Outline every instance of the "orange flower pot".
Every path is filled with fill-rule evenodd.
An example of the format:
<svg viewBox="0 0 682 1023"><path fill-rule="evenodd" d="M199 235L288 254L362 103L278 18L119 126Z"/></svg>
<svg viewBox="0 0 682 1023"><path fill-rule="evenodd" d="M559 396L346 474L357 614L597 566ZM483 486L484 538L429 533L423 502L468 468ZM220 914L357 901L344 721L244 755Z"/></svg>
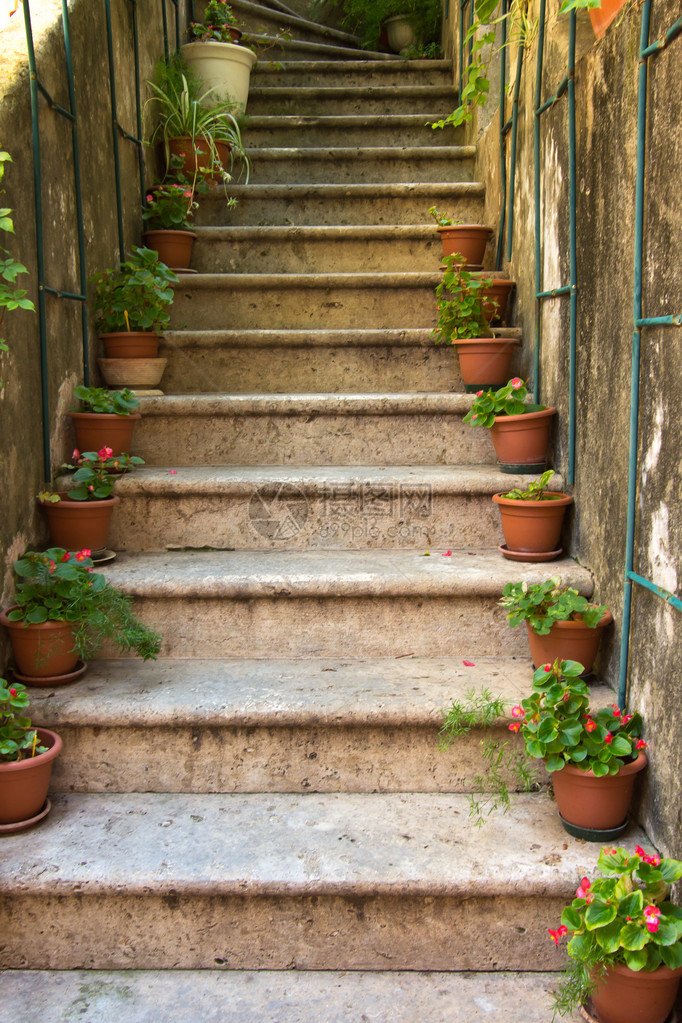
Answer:
<svg viewBox="0 0 682 1023"><path fill-rule="evenodd" d="M526 621L530 651L535 669L546 663L553 664L555 660L574 660L583 665L586 672L591 671L597 654L603 631L613 620L611 613L607 610L602 619L595 628L590 628L581 620L556 621L551 627L548 635L538 635Z"/></svg>
<svg viewBox="0 0 682 1023"><path fill-rule="evenodd" d="M510 416L496 416L491 431L491 437L499 462L508 465L537 466L546 462L552 418L557 411L553 406L544 409Z"/></svg>
<svg viewBox="0 0 682 1023"><path fill-rule="evenodd" d="M603 976L597 978L597 984L592 992L591 997L601 1023L664 1023L673 1007L682 975L682 967L672 969L663 965L652 971L633 971L624 964L615 964L609 968Z"/></svg>
<svg viewBox="0 0 682 1023"><path fill-rule="evenodd" d="M0 614L0 624L8 630L16 665L22 675L31 678L43 678L66 675L72 672L78 661L78 653L74 645L74 623L61 621L49 621L39 624L27 624L21 621L10 621L3 610Z"/></svg>
<svg viewBox="0 0 682 1023"><path fill-rule="evenodd" d="M480 266L483 261L486 245L491 232L490 228L482 225L461 224L455 225L438 226L437 229L440 235L444 257L453 254L459 253L465 257L467 266Z"/></svg>
<svg viewBox="0 0 682 1023"><path fill-rule="evenodd" d="M510 551L533 554L540 554L557 550L565 511L573 501L572 495L558 493L547 500L517 500L504 497L499 493L492 496L493 502L499 505L505 542Z"/></svg>
<svg viewBox="0 0 682 1023"><path fill-rule="evenodd" d="M12 824L30 820L37 816L45 803L50 780L53 762L62 750L62 739L55 733L43 728L37 728L39 744L49 747L47 752L19 761L0 763L0 825Z"/></svg>
<svg viewBox="0 0 682 1023"><path fill-rule="evenodd" d="M130 332L115 332L100 334L99 336L104 345L105 353L107 358L154 358L158 355L159 337L156 333L147 331L134 331Z"/></svg>
<svg viewBox="0 0 682 1023"><path fill-rule="evenodd" d="M566 764L562 770L553 772L551 778L558 810L563 819L574 826L588 830L601 831L615 829L622 825L627 817L636 777L647 766L648 758L642 750L635 761L623 765L616 775L595 776L592 771L585 771L572 764Z"/></svg>
<svg viewBox="0 0 682 1023"><path fill-rule="evenodd" d="M114 457L123 453L131 453L133 432L136 423L142 416L138 413L132 413L127 416L112 414L88 412L67 412L73 424L76 438L76 447L81 451L98 451L104 447L111 447Z"/></svg>
<svg viewBox="0 0 682 1023"><path fill-rule="evenodd" d="M113 509L120 499L116 495L106 499L94 501L76 501L68 497L68 492L59 492L60 501L56 503L40 503L46 516L53 546L60 547L68 551L76 551L86 548L96 551L106 546Z"/></svg>
<svg viewBox="0 0 682 1023"><path fill-rule="evenodd" d="M144 231L143 236L144 245L157 252L160 261L166 264L169 268L176 270L189 269L194 242L197 236L194 232L182 230L164 229Z"/></svg>
<svg viewBox="0 0 682 1023"><path fill-rule="evenodd" d="M474 338L470 339L457 339L452 342L457 349L462 380L468 393L480 389L499 388L506 383L510 375L510 366L515 346L520 342L513 338Z"/></svg>

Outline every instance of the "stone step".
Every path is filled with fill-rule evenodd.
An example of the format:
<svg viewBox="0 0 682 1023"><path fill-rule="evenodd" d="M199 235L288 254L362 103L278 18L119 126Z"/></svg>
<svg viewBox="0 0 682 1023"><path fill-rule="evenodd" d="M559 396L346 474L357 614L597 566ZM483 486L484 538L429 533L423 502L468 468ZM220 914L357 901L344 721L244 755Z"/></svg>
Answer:
<svg viewBox="0 0 682 1023"><path fill-rule="evenodd" d="M365 1019L377 1023L413 1023L422 1019L434 1023L489 1023L503 1019L508 1023L547 1023L551 1013L552 991L561 977L555 973L515 973L378 972L197 970L193 971L32 971L12 970L0 975L0 1023L32 1019L36 1005L50 1006L55 1020L78 1019L78 1013L90 1023L111 1023L112 1019L132 1023L150 1023L158 1019L212 1023L343 1023ZM583 1023L583 1016L564 1017L568 1023Z"/></svg>
<svg viewBox="0 0 682 1023"><path fill-rule="evenodd" d="M446 205L454 217L464 222L482 223L484 187L480 182L428 183L412 182L408 183L348 184L267 184L229 185L229 194L239 201L236 209L227 211L222 189L214 189L211 195L202 199L195 220L198 225L224 224L277 226L318 224L323 225L411 224L425 222L430 205Z"/></svg>
<svg viewBox="0 0 682 1023"><path fill-rule="evenodd" d="M250 81L253 87L333 87L340 88L374 86L395 87L404 85L423 86L452 87L454 79L453 63L449 60L406 59L398 58L387 61L370 61L361 59L342 61L303 61L259 62L252 72Z"/></svg>
<svg viewBox="0 0 682 1023"><path fill-rule="evenodd" d="M473 400L471 395L438 393L350 394L207 394L141 398L142 419L135 431L135 452L151 465L183 466L188 464L207 465L350 465L381 466L405 464L496 464L494 450L487 431L461 423Z"/></svg>
<svg viewBox="0 0 682 1023"><path fill-rule="evenodd" d="M192 262L194 269L201 273L300 273L401 272L407 267L414 271L437 271L442 261L442 245L435 225L416 224L408 225L235 227L198 227Z"/></svg>
<svg viewBox="0 0 682 1023"><path fill-rule="evenodd" d="M155 551L203 547L222 550L257 549L350 549L384 548L421 549L431 547L490 548L503 543L499 512L490 495L525 484L527 477L504 475L494 467L394 466L389 468L361 467L180 467L171 475L166 467L147 467L117 482L116 494L122 499L113 512L107 545L117 551ZM561 480L552 480L559 491Z"/></svg>
<svg viewBox="0 0 682 1023"><path fill-rule="evenodd" d="M366 550L289 550L191 551L119 555L117 560L101 568L111 584L131 595L141 620L162 633L162 657L356 657L437 656L468 657L475 648L483 656L527 656L527 639L520 629L511 630L498 600L508 581L544 581L550 573L589 597L593 586L591 573L567 558L552 562L552 566L512 563L493 550L455 550L448 556L442 551ZM104 647L103 657L112 653Z"/></svg>
<svg viewBox="0 0 682 1023"><path fill-rule="evenodd" d="M481 789L483 731L474 729L447 750L439 750L442 711L474 689L504 698L509 708L528 695L532 670L528 658L479 658L465 665L450 658L387 658L376 660L162 660L141 665L132 673L129 661L94 661L77 686L29 690L33 724L57 730L68 752L54 763L52 782L55 791L106 792L473 792ZM520 740L508 732L509 711L484 736L521 750ZM614 699L613 691L605 685L592 685L591 705L604 707ZM505 776L511 792L518 789L518 780L508 771ZM539 783L546 781L546 773L538 768Z"/></svg>
<svg viewBox="0 0 682 1023"><path fill-rule="evenodd" d="M163 792L427 792L469 792L480 787L475 780L484 770L480 744L483 732L475 729L447 751L438 750L442 711L474 687L504 697L510 707L528 695L532 670L528 658L477 658L473 668L447 658L386 658L378 660L164 660L142 664L131 673L129 661L95 661L77 686L30 690L32 722L56 730L68 751L54 763L52 785L56 791ZM485 734L521 749L520 741L508 731L509 713ZM510 787L517 788L516 779L508 777Z"/></svg>
<svg viewBox="0 0 682 1023"><path fill-rule="evenodd" d="M9 940L2 943L0 967L14 969L167 969L386 970L498 971L557 968L556 950L547 936L580 877L595 870L600 846L571 840L561 826L554 805L542 794L515 797L509 814L492 813L483 830L467 829L467 798L459 794L83 794L53 794L51 815L30 834L30 853L24 835L4 837L0 865L0 911ZM649 845L642 831L631 826L621 843Z"/></svg>
<svg viewBox="0 0 682 1023"><path fill-rule="evenodd" d="M276 10L250 0L231 0L231 6L239 26L248 36L268 34L274 36L282 32L290 35L293 39L349 48L360 54L359 41L356 36L294 14ZM266 62L268 58L267 52L263 57Z"/></svg>
<svg viewBox="0 0 682 1023"><path fill-rule="evenodd" d="M435 109L442 112L441 116L448 114L457 104L457 90L451 85L423 85L315 86L254 86L249 89L248 105L249 115L324 115L353 113L363 115L373 114L379 116Z"/></svg>
<svg viewBox="0 0 682 1023"><path fill-rule="evenodd" d="M399 138L401 145L430 146L434 148L464 143L464 131L460 128L450 128L446 131L434 130L428 126L440 116L435 113L384 114L379 121L375 115L339 115L335 116L293 115L249 117L247 125L243 130L244 145L257 147L290 145L294 139L298 147L391 145Z"/></svg>
<svg viewBox="0 0 682 1023"><path fill-rule="evenodd" d="M175 293L171 314L171 328L184 330L249 329L266 325L271 328L298 329L312 328L321 318L326 328L380 328L433 327L436 320L436 287L442 279L440 271L396 273L228 274L182 275L174 288Z"/></svg>
<svg viewBox="0 0 682 1023"><path fill-rule="evenodd" d="M248 150L251 163L251 180L255 183L301 183L322 181L331 183L394 182L437 182L471 181L473 175L476 146L374 146L376 147L302 148L271 147Z"/></svg>
<svg viewBox="0 0 682 1023"><path fill-rule="evenodd" d="M459 372L459 361L453 347L434 344L429 328L406 328L387 330L289 330L167 331L160 353L169 361L161 384L166 394L213 393L238 394L299 392L332 393L352 392L361 383L366 392L372 387L376 393L403 391L460 392L464 389ZM521 339L520 328L495 328L495 335ZM510 373L520 372L521 348L517 346Z"/></svg>
<svg viewBox="0 0 682 1023"><path fill-rule="evenodd" d="M357 60L360 52L366 61L391 61L398 58L393 54L364 50L360 50L356 47L300 39L293 36L288 40L279 33L256 33L246 32L241 42L252 46L261 54L260 61L267 62L294 61L298 60L307 61Z"/></svg>

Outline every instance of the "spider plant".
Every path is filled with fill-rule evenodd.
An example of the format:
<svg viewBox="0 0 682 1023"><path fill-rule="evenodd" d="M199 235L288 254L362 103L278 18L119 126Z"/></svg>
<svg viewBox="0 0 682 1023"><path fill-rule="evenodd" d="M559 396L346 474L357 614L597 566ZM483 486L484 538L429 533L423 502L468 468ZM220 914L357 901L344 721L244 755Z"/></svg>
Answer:
<svg viewBox="0 0 682 1023"><path fill-rule="evenodd" d="M153 104L156 122L148 144L162 143L167 169L171 166L170 140L176 138L190 138L194 147L206 151L209 163L207 174L220 173L225 181L231 181L235 159L241 164L240 176L245 172L245 184L249 180L250 163L243 146L239 123L233 112L234 108L230 102L214 102L214 88L201 92L198 80L180 57L176 56L168 62L161 61L157 64L154 81L147 81L153 95L148 102ZM229 169L222 166L216 145L220 141L229 147Z"/></svg>

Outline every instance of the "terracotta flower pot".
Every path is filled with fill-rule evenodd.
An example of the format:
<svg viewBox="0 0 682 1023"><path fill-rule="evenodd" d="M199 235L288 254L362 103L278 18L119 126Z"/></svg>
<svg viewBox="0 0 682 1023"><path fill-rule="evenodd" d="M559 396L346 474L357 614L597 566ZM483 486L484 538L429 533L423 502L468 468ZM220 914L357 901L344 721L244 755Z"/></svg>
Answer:
<svg viewBox="0 0 682 1023"><path fill-rule="evenodd" d="M197 236L194 232L185 230L158 229L143 232L143 240L146 247L156 251L160 260L173 270L189 269L194 242Z"/></svg>
<svg viewBox="0 0 682 1023"><path fill-rule="evenodd" d="M499 493L492 496L493 502L499 505L505 542L510 551L533 554L557 551L565 510L574 501L571 495L558 493L547 500L517 500L504 497Z"/></svg>
<svg viewBox="0 0 682 1023"><path fill-rule="evenodd" d="M602 977L597 979L597 985L591 996L601 1023L664 1023L673 1008L682 972L682 966L675 969L662 965L652 971L634 971L623 964L616 964L608 969Z"/></svg>
<svg viewBox="0 0 682 1023"><path fill-rule="evenodd" d="M482 225L461 224L457 225L438 226L437 229L440 235L444 257L452 254L459 253L465 257L467 266L478 266L482 264L488 238L491 232L490 228Z"/></svg>
<svg viewBox="0 0 682 1023"><path fill-rule="evenodd" d="M158 355L159 337L155 332L116 332L100 334L99 338L103 341L106 358L154 358Z"/></svg>
<svg viewBox="0 0 682 1023"><path fill-rule="evenodd" d="M170 154L181 159L182 163L179 169L187 177L193 177L197 170L197 166L205 167L210 165L210 152L208 144L200 138L193 141L190 137L169 138L169 148ZM214 142L220 163L224 168L229 165L230 146L226 143L219 141ZM220 182L221 177L217 169L208 179ZM231 44L215 44L222 46Z"/></svg>
<svg viewBox="0 0 682 1023"><path fill-rule="evenodd" d="M67 492L59 492L61 500L57 503L40 503L46 516L53 546L61 547L68 551L78 551L85 547L94 551L105 548L113 509L120 499L115 496L102 500L81 502L70 499Z"/></svg>
<svg viewBox="0 0 682 1023"><path fill-rule="evenodd" d="M625 0L601 0L601 4L599 8L591 9L589 11L590 18L595 36L599 39L605 35L606 30L615 18L618 13L625 4Z"/></svg>
<svg viewBox="0 0 682 1023"><path fill-rule="evenodd" d="M507 320L507 308L512 290L515 285L514 281L502 279L493 279L491 285L481 290L483 301L483 310L486 317L491 323L498 323L505 324Z"/></svg>
<svg viewBox="0 0 682 1023"><path fill-rule="evenodd" d="M558 810L564 820L577 827L597 831L616 829L624 823L627 817L637 774L646 768L648 761L646 755L642 750L635 761L624 765L617 774L597 777L590 771L585 771L569 763L561 770L552 773L551 778Z"/></svg>
<svg viewBox="0 0 682 1023"><path fill-rule="evenodd" d="M11 824L29 820L38 815L46 800L53 763L61 751L63 744L61 738L55 733L43 728L37 728L39 743L49 747L47 752L15 762L0 762L0 825Z"/></svg>
<svg viewBox="0 0 682 1023"><path fill-rule="evenodd" d="M498 388L506 383L510 375L510 366L515 346L520 342L513 338L474 338L470 339L458 339L452 342L457 348L459 358L462 380L468 392L474 392L479 389Z"/></svg>
<svg viewBox="0 0 682 1023"><path fill-rule="evenodd" d="M71 412L67 413L72 422L74 427L76 439L76 447L81 451L97 451L106 446L111 447L114 457L123 453L131 453L133 432L136 423L142 416L138 413L132 413L127 416L112 414L85 412Z"/></svg>
<svg viewBox="0 0 682 1023"><path fill-rule="evenodd" d="M604 629L614 620L611 613L607 610L602 619L595 628L590 628L581 620L574 620L555 622L547 635L538 635L527 622L528 638L533 665L536 669L544 664L552 663L556 660L573 660L582 663L587 673L592 670Z"/></svg>
<svg viewBox="0 0 682 1023"><path fill-rule="evenodd" d="M0 622L8 631L16 664L22 676L33 678L43 678L67 675L72 672L78 662L78 653L74 646L74 622L50 621L39 624L27 624L21 621L10 621L3 610L0 614Z"/></svg>
<svg viewBox="0 0 682 1023"><path fill-rule="evenodd" d="M547 455L552 418L557 411L553 406L544 409L511 416L496 416L491 431L491 437L499 462L505 465L515 466L528 466L530 471L536 471L533 466L544 465Z"/></svg>

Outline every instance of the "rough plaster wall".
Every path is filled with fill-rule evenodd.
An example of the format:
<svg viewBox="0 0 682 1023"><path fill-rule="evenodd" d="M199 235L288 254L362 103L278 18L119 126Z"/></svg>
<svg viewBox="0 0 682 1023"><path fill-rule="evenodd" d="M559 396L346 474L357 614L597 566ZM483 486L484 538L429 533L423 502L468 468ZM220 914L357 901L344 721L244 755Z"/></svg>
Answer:
<svg viewBox="0 0 682 1023"><path fill-rule="evenodd" d="M603 647L598 667L615 688L618 683L624 580L632 345L637 84L640 11L634 4L600 42L589 36L589 23L579 23L576 77L578 322L577 391L577 454L574 515L570 528L570 552L594 572L597 598L612 609L617 623ZM642 334L638 512L634 571L679 595L682 482L678 417L682 379L679 329L647 329ZM657 597L635 586L630 649L630 702L643 712L653 760L644 786L640 814L653 839L669 854L682 856L682 794L678 785L682 763L682 714L679 701L682 617ZM682 44L679 39L650 65L645 252L645 316L682 312L682 203L679 192L682 167ZM513 250L510 274L517 279L518 301L517 321L524 329L524 372L530 372L535 325L534 272L533 106L537 49L534 44L526 55L521 85ZM566 100L542 117L543 287L569 282L568 145ZM559 408L554 465L566 472L568 448L568 371L569 299L563 298L542 303L541 396ZM486 183L486 221L499 222L499 145L497 116L480 139L477 176ZM549 23L546 41L543 99L552 94L566 71L567 38L562 25ZM677 0L654 0L651 40L659 39L679 15Z"/></svg>
<svg viewBox="0 0 682 1023"><path fill-rule="evenodd" d="M5 607L13 593L11 563L25 550L48 539L34 500L44 478L42 453L41 392L38 316L25 311L8 314L2 331L12 350L0 358L0 376L6 383L0 398L0 474L6 483L0 527L0 599ZM70 4L70 23L77 106L86 247L87 277L118 260L109 82L104 5L78 0ZM1 206L12 207L16 234L0 236L0 244L27 266L31 276L21 281L37 307L35 223L29 87L23 21L14 21L3 33L0 60L0 147L9 150L14 162L7 167ZM45 280L53 287L78 292L79 282L73 168L70 123L50 112L44 99L39 100L45 249ZM46 296L51 452L54 467L69 453L72 440L62 413L73 405L72 389L82 378L80 305ZM58 103L69 107L59 1L49 0L37 6L33 24L38 76ZM135 129L131 5L124 0L113 0L112 13L119 121L131 132ZM134 146L120 140L125 246L141 242L138 163ZM150 77L155 62L163 52L161 6L148 0L140 10L141 79ZM91 322L89 342L93 381L97 383L94 338ZM186 17L184 3L181 7L181 25Z"/></svg>

